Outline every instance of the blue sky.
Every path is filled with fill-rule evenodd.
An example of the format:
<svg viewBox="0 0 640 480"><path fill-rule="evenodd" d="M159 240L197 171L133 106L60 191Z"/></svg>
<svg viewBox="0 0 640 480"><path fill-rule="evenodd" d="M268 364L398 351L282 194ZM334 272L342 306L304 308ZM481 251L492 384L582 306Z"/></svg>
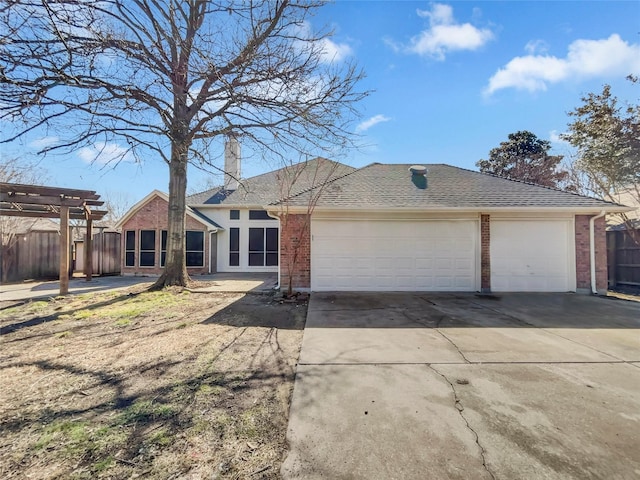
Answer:
<svg viewBox="0 0 640 480"><path fill-rule="evenodd" d="M362 120L355 128L362 136L363 148L340 160L357 167L374 162L397 163L445 163L471 169L509 134L518 130L530 130L539 137L553 141L555 153L568 154L569 147L556 139L568 123L567 112L579 105L581 96L589 92L599 92L607 82L619 99L636 103L640 97L640 87L631 85L625 78L630 73L640 74L640 1L575 2L457 2L439 3L404 1L364 1L340 0L322 8L312 20L314 28L329 24L336 33L326 50L339 61L351 59L364 68L367 77L360 87L374 91L360 106ZM168 191L168 169L160 159L150 159L141 166L123 163L114 169L87 162L95 155L85 149L64 157L49 156L42 163L50 173L50 184L65 187L94 189L104 195L126 191L130 201L137 201L154 189ZM3 146L3 155L31 155L46 138L45 131L38 137L31 137L21 145ZM243 163L243 176L255 175L269 169L265 163L252 158ZM189 175L189 189L193 191L205 186L204 174L192 168Z"/></svg>

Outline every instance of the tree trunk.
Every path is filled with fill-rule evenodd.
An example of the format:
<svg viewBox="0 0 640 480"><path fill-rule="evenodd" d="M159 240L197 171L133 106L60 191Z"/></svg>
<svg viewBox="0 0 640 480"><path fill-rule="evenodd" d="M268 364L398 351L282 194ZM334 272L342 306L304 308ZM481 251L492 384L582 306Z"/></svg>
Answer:
<svg viewBox="0 0 640 480"><path fill-rule="evenodd" d="M150 289L160 289L166 286L187 286L189 278L186 268L185 255L185 230L187 167L186 145L184 148L178 147L173 148L172 160L169 166L170 173L169 192L168 219L167 245L165 267L164 272Z"/></svg>

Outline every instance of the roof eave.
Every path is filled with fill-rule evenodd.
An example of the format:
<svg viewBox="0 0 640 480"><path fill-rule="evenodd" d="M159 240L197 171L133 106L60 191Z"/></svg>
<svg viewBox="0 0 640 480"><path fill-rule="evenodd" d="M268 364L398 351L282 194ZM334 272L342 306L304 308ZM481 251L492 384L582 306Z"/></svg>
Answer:
<svg viewBox="0 0 640 480"><path fill-rule="evenodd" d="M634 208L630 207L615 205L599 205L590 207L582 206L578 207L564 206L551 206L499 207L492 206L482 207L429 207L425 208L413 207L326 207L317 206L311 210L316 213L331 213L335 212L346 213L356 212L367 213L403 212L408 213L460 213L464 212L471 213L533 213L537 212L554 213L595 214L602 212L604 210L607 214L614 213L622 213L634 210ZM269 205L260 207L272 212L305 213L309 213L309 206L289 206L283 207Z"/></svg>

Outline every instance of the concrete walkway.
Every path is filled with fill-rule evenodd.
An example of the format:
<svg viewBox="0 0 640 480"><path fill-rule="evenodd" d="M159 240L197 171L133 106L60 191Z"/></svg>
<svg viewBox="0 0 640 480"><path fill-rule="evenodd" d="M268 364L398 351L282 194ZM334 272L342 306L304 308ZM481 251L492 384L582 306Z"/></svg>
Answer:
<svg viewBox="0 0 640 480"><path fill-rule="evenodd" d="M500 299L480 298L470 294L314 294L311 298L291 406L288 433L290 452L281 470L284 479L530 479L639 478L640 468L640 303L568 294L503 295Z"/></svg>
<svg viewBox="0 0 640 480"><path fill-rule="evenodd" d="M218 273L213 275L202 275L191 278L196 282L196 286L189 290L199 293L223 292L228 293L269 293L277 286L277 275L272 273ZM69 295L96 292L115 291L125 289L135 285L151 285L158 277L136 276L107 276L103 277L95 277L88 283L85 278L76 278L70 279L69 288ZM47 281L45 282L29 282L0 285L0 301L16 301L55 297L59 294L59 281Z"/></svg>

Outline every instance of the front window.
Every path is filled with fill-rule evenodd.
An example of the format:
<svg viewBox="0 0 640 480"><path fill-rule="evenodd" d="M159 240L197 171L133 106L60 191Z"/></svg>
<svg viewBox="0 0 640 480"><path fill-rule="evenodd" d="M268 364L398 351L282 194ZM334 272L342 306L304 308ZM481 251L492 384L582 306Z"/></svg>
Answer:
<svg viewBox="0 0 640 480"><path fill-rule="evenodd" d="M275 219L269 216L266 211L262 210L249 210L249 219L252 220L275 220Z"/></svg>
<svg viewBox="0 0 640 480"><path fill-rule="evenodd" d="M152 267L155 265L156 231L154 230L140 230L140 244L139 265L142 267Z"/></svg>
<svg viewBox="0 0 640 480"><path fill-rule="evenodd" d="M125 267L135 267L135 231L125 231Z"/></svg>
<svg viewBox="0 0 640 480"><path fill-rule="evenodd" d="M167 231L162 229L161 234L161 251L160 264L163 268L164 266L166 261L167 239Z"/></svg>
<svg viewBox="0 0 640 480"><path fill-rule="evenodd" d="M230 228L229 231L230 238L229 253L229 266L239 266L240 248L239 243L239 228Z"/></svg>
<svg viewBox="0 0 640 480"><path fill-rule="evenodd" d="M200 231L186 231L186 267L204 267L204 232Z"/></svg>
<svg viewBox="0 0 640 480"><path fill-rule="evenodd" d="M249 266L278 266L278 228L249 228Z"/></svg>

